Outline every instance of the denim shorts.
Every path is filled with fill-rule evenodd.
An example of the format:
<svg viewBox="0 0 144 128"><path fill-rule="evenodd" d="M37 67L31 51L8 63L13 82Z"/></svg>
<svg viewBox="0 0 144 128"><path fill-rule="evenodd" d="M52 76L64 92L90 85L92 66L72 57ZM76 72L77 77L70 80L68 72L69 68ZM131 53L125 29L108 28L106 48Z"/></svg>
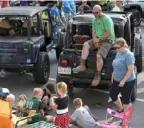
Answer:
<svg viewBox="0 0 144 128"><path fill-rule="evenodd" d="M129 104L131 102L131 98L132 92L133 91L136 80L131 80L133 81L126 82L124 86L122 87L120 87L118 86L120 82L114 81L110 88L110 96L113 102L115 102L117 99L119 93L121 93L122 96L122 100L123 104Z"/></svg>

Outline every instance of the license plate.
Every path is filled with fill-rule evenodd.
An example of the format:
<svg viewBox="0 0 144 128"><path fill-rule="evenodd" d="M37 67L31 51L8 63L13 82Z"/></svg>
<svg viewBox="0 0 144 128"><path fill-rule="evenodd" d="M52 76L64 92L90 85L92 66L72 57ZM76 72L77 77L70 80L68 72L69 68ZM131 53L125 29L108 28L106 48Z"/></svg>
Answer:
<svg viewBox="0 0 144 128"><path fill-rule="evenodd" d="M69 75L71 74L71 68L69 67L63 67L59 66L58 69L58 74L62 74Z"/></svg>

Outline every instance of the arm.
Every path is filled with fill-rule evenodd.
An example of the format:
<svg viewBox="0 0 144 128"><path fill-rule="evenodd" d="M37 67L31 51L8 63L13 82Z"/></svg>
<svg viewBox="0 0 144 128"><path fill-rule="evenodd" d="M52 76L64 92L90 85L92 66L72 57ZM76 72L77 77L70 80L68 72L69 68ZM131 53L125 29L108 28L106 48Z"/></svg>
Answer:
<svg viewBox="0 0 144 128"><path fill-rule="evenodd" d="M59 16L59 22L64 26L65 26L61 18Z"/></svg>
<svg viewBox="0 0 144 128"><path fill-rule="evenodd" d="M87 4L86 3L86 7L90 10L93 9Z"/></svg>
<svg viewBox="0 0 144 128"><path fill-rule="evenodd" d="M70 119L72 122L76 121L77 117L78 114L76 110L75 110L73 114L71 115Z"/></svg>
<svg viewBox="0 0 144 128"><path fill-rule="evenodd" d="M93 42L97 39L96 36L96 31L94 30L92 30L92 34Z"/></svg>
<svg viewBox="0 0 144 128"><path fill-rule="evenodd" d="M109 30L104 33L104 34L100 39L100 40L104 40L109 39L107 38L111 35L111 31Z"/></svg>
<svg viewBox="0 0 144 128"><path fill-rule="evenodd" d="M129 54L125 59L127 67L127 71L122 81L120 82L119 86L122 87L124 86L125 82L129 79L133 72L134 71L134 67L135 59L133 54Z"/></svg>
<svg viewBox="0 0 144 128"><path fill-rule="evenodd" d="M42 109L40 109L40 113L43 117L44 115L44 110Z"/></svg>
<svg viewBox="0 0 144 128"><path fill-rule="evenodd" d="M132 65L128 65L128 69L125 76L122 81L126 82L132 74L134 70L134 64L130 64Z"/></svg>
<svg viewBox="0 0 144 128"><path fill-rule="evenodd" d="M92 34L93 42L96 48L100 47L99 46L99 40L96 36L96 30L95 25L95 21L94 20L96 19L93 19L92 24Z"/></svg>
<svg viewBox="0 0 144 128"><path fill-rule="evenodd" d="M99 45L100 41L96 36L96 31L94 30L92 30L92 35L93 41L95 48L99 48Z"/></svg>
<svg viewBox="0 0 144 128"><path fill-rule="evenodd" d="M44 106L42 102L40 100L39 105L39 111L42 116L44 116Z"/></svg>
<svg viewBox="0 0 144 128"><path fill-rule="evenodd" d="M52 109L56 110L58 106L55 102L53 96L50 100L50 105Z"/></svg>

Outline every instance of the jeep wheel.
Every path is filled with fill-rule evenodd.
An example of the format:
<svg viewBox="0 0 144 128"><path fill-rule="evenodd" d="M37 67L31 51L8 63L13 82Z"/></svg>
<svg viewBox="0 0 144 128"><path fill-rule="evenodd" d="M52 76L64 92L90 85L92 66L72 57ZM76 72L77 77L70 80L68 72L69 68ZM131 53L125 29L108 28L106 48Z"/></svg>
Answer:
<svg viewBox="0 0 144 128"><path fill-rule="evenodd" d="M50 66L49 57L47 53L45 52L40 52L38 56L37 61L34 67L33 76L34 79L37 84L44 84L48 81L50 70Z"/></svg>
<svg viewBox="0 0 144 128"><path fill-rule="evenodd" d="M142 42L140 40L139 45L139 54L135 56L136 60L136 64L137 70L138 73L142 71Z"/></svg>
<svg viewBox="0 0 144 128"><path fill-rule="evenodd" d="M141 21L141 15L140 11L136 9L132 9L131 12L133 13L133 17L134 23L133 22L134 27L136 27L140 25Z"/></svg>
<svg viewBox="0 0 144 128"><path fill-rule="evenodd" d="M58 61L60 55L62 51L62 47L58 46L56 49L56 57Z"/></svg>
<svg viewBox="0 0 144 128"><path fill-rule="evenodd" d="M135 72L136 78L136 82L133 89L131 97L131 101L134 102L136 100L137 94L137 68L135 66Z"/></svg>

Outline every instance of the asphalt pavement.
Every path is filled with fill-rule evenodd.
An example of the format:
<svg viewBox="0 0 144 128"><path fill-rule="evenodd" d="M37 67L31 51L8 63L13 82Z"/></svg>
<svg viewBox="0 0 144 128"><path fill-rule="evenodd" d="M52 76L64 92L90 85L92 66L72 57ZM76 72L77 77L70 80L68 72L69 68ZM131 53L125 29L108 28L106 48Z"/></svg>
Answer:
<svg viewBox="0 0 144 128"><path fill-rule="evenodd" d="M108 90L101 90L83 89L74 89L74 97L79 97L83 99L85 105L86 103L90 108L93 114L100 120L105 119L106 109L108 107L113 105L107 102L109 97L109 93ZM34 83L32 75L32 74L11 73L6 73L6 75L4 78L0 78L0 86L2 87L9 88L9 89L16 97L16 101L18 100L18 96L21 94L26 94L28 98L32 96L32 91L34 87L40 87L42 88L46 85L38 85ZM132 128L143 128L144 126L144 122L143 118L144 114L143 108L144 104L144 72L143 72L139 74L138 75L138 95L136 100L133 104L133 115L132 119L130 123ZM48 82L51 83L55 84L56 80L57 61L54 50L53 50L49 53L51 65L50 77ZM69 107L71 113L74 110L72 104L72 99L69 104ZM144 22L141 27L142 28L143 38L143 44L144 42ZM144 48L144 43L143 45L143 50ZM144 65L143 68L144 70ZM144 52L143 55L144 56ZM144 57L143 58L144 61Z"/></svg>

